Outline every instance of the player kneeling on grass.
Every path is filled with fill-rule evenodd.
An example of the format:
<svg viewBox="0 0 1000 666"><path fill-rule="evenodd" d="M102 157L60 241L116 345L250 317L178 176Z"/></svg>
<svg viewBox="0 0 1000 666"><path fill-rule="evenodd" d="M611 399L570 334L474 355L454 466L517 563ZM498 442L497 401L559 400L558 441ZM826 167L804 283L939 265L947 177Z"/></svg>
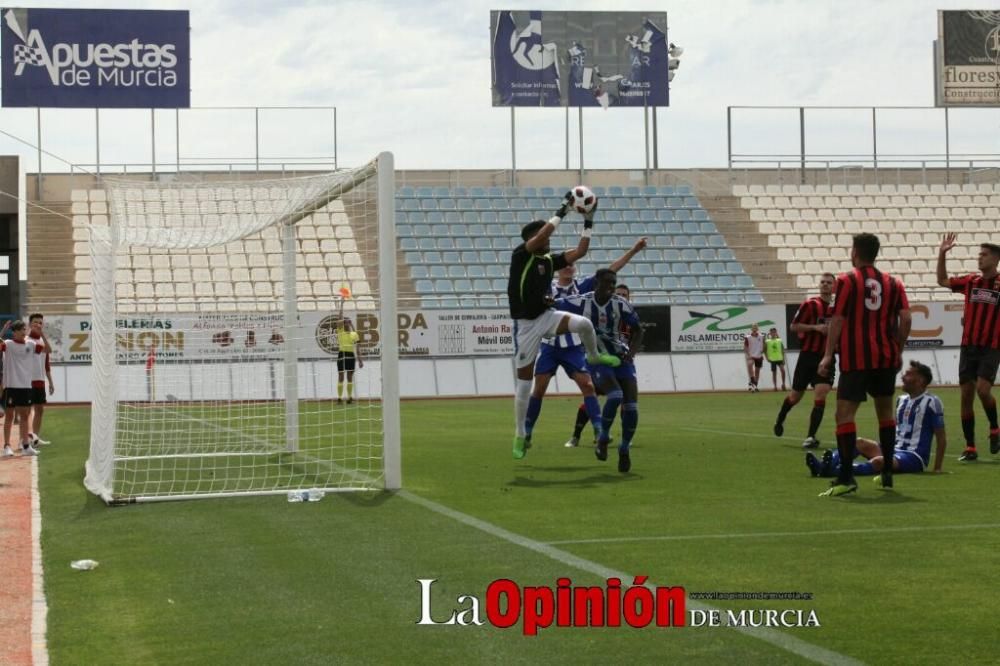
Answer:
<svg viewBox="0 0 1000 666"><path fill-rule="evenodd" d="M630 304L623 298L615 294L617 274L609 269L597 270L595 291L587 294L561 299L556 304L559 309L582 315L592 323L603 346L622 360L619 366L613 367L591 365L590 372L599 390L606 398L602 413L602 424L595 451L597 458L602 461L607 460L607 451L610 440L610 431L620 406L622 411L622 439L618 449L619 455L618 470L624 473L631 469L630 446L638 424L637 379L634 363L634 351L640 347L642 340L642 331L638 317ZM623 325L628 327L628 344L622 334Z"/></svg>
<svg viewBox="0 0 1000 666"><path fill-rule="evenodd" d="M940 473L947 444L942 403L938 397L926 390L933 380L931 369L922 363L911 361L908 369L902 374L903 395L898 398L896 406L896 429L893 468L894 473L922 473L930 463L931 438L937 437L933 469L934 473ZM875 480L877 486L881 487L881 472L885 463L878 442L858 437L856 452L868 460L863 463L853 463L853 474L860 476L878 475ZM838 475L842 461L838 451L827 451L821 462L811 452L806 454L806 464L814 477L833 477Z"/></svg>
<svg viewBox="0 0 1000 666"><path fill-rule="evenodd" d="M5 417L4 424L4 445L1 457L10 457L14 455L9 445L15 414L20 423L20 443L22 455L37 455L37 450L31 445L29 416L32 391L32 382L37 362L36 355L51 352L51 347L42 332L40 342L26 338L27 327L23 321L18 320L12 324L13 339L6 341L0 341L0 350L3 354L3 377Z"/></svg>
<svg viewBox="0 0 1000 666"><path fill-rule="evenodd" d="M515 459L524 458L526 447L526 419L534 374L534 366L542 339L571 332L578 334L586 350L587 362L595 364L619 365L622 361L617 357L600 351L593 325L588 319L554 309L550 291L555 272L585 256L588 249L593 223L593 210L585 217L584 230L576 248L554 255L550 255L550 237L567 213L572 199L572 193L567 193L560 208L549 221L537 220L524 225L521 234L523 242L513 250L508 285L508 297L514 332L514 350L516 366L515 421L516 432L513 442L512 452Z"/></svg>

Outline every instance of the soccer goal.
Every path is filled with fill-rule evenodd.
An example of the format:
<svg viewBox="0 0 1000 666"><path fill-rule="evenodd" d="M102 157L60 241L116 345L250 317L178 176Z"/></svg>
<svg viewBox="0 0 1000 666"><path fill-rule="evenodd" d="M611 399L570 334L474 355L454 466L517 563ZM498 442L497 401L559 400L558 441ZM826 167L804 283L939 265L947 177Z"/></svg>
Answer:
<svg viewBox="0 0 1000 666"><path fill-rule="evenodd" d="M90 450L86 468L86 487L109 503L287 493L292 490L350 491L401 487L393 157L387 152L361 168L307 176L280 177L254 173L234 182L231 174L104 180L108 216L91 218L88 228L91 270L93 399ZM349 345L348 318L357 337L353 383L347 381L350 358L338 345L338 329ZM346 372L338 375L338 355Z"/></svg>

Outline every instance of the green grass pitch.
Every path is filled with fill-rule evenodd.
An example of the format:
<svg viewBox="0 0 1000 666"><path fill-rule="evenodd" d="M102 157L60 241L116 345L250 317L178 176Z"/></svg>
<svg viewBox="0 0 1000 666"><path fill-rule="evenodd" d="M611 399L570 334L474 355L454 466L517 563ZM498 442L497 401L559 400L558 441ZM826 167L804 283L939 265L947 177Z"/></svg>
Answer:
<svg viewBox="0 0 1000 666"><path fill-rule="evenodd" d="M420 579L434 578L433 615L445 619L464 593L484 599L490 581L507 577L523 585L552 585L564 575L580 586L602 584L598 575L471 526L407 498L409 493L603 567L696 592L811 592L810 601L712 601L718 609L812 609L823 626L773 630L843 657L870 663L986 663L995 660L997 601L994 582L1000 549L997 460L982 449L979 463L958 464L961 443L956 390L942 390L951 441L943 475L899 476L896 493L880 493L864 478L857 496L841 499L817 498L827 481L809 478L800 448L811 400L791 412L783 440L769 435L780 393L640 396L640 422L630 475L616 472L614 450L606 463L597 462L589 446L565 449L577 401L565 398L547 399L527 458L511 460L512 400L429 400L403 403L403 494L371 493L329 495L319 504L291 504L278 496L106 507L82 488L90 410L80 408L52 409L46 416L45 437L56 443L43 449L39 463L49 647L53 664L115 663L336 664L345 663L797 663L807 659L770 642L727 628L548 628L529 638L519 628L420 626ZM91 572L74 572L68 563L79 558L95 558L101 565ZM820 435L824 445L833 445L833 399ZM875 432L870 403L858 421L861 434Z"/></svg>

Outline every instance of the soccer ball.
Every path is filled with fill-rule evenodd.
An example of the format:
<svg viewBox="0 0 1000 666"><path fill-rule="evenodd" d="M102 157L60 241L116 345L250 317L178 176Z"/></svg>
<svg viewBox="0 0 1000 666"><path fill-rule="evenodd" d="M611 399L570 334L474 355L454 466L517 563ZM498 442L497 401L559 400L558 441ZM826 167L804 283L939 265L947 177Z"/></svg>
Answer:
<svg viewBox="0 0 1000 666"><path fill-rule="evenodd" d="M572 198L571 207L580 214L586 214L592 212L597 203L597 197L590 188L584 185L579 185L571 189Z"/></svg>

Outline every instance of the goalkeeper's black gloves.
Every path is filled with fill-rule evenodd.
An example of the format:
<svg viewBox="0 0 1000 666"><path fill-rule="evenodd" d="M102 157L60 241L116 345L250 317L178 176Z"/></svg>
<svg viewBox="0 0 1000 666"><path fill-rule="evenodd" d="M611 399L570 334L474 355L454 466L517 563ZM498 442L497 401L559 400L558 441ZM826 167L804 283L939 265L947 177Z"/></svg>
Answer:
<svg viewBox="0 0 1000 666"><path fill-rule="evenodd" d="M584 216L584 229L592 229L594 221L594 217L596 213L598 206L599 202L595 201L594 205L590 212L586 213Z"/></svg>
<svg viewBox="0 0 1000 666"><path fill-rule="evenodd" d="M571 191L567 191L560 205L555 214L558 218L563 219L568 213L573 200L573 195Z"/></svg>

